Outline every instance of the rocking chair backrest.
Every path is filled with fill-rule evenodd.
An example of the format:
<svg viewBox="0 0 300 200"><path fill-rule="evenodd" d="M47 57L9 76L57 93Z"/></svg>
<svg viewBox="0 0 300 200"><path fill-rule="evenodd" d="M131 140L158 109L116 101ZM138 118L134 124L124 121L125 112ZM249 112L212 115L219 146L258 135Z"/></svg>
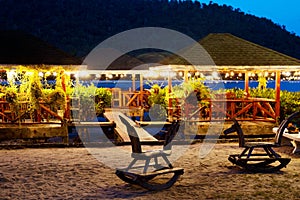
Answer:
<svg viewBox="0 0 300 200"><path fill-rule="evenodd" d="M132 148L132 153L142 153L141 143L138 135L136 131L132 125L130 124L129 123L124 117L120 116L119 117L120 119L125 126L126 126L128 135L130 139Z"/></svg>
<svg viewBox="0 0 300 200"><path fill-rule="evenodd" d="M229 128L224 131L225 136L226 135L233 132L237 132L239 139L239 145L240 147L244 147L245 145L245 138L241 127L237 120L233 118L232 121L233 119L234 124Z"/></svg>
<svg viewBox="0 0 300 200"><path fill-rule="evenodd" d="M281 122L276 133L275 138L274 144L275 143L277 145L281 145L282 136L289 123L296 117L298 116L298 117L300 116L300 112L298 111L296 112L295 112L290 115L284 120Z"/></svg>
<svg viewBox="0 0 300 200"><path fill-rule="evenodd" d="M172 146L171 143L174 138L176 135L179 129L180 125L179 121L174 121L170 126L166 134L165 135L164 146L164 150L171 150Z"/></svg>

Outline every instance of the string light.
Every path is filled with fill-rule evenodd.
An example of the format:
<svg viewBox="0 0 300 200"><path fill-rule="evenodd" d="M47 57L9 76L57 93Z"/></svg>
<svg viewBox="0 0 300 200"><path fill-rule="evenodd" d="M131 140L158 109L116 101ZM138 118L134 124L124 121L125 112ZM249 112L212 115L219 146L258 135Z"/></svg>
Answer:
<svg viewBox="0 0 300 200"><path fill-rule="evenodd" d="M267 73L266 71L264 74L265 77L268 77L269 75L268 71Z"/></svg>

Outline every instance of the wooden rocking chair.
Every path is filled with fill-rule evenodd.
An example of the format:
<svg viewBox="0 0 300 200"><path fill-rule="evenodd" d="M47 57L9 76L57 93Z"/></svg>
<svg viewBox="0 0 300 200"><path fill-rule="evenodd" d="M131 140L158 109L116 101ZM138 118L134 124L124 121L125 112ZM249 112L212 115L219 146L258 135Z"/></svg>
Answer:
<svg viewBox="0 0 300 200"><path fill-rule="evenodd" d="M274 172L278 171L282 168L287 166L287 165L291 160L291 158L283 158L277 153L273 149L273 147L277 147L281 146L281 142L282 136L289 122L299 114L299 112L295 112L288 117L283 121L281 123L276 133L275 138L273 143L253 142L245 142L244 134L239 123L234 119L232 119L234 123L231 127L225 130L224 133L226 135L233 132L237 132L239 139L239 146L245 149L240 154L229 155L228 160L234 164L252 172ZM264 151L256 151L260 149Z"/></svg>
<svg viewBox="0 0 300 200"><path fill-rule="evenodd" d="M140 140L136 131L128 122L126 119L121 116L119 116L122 122L126 125L129 136L131 141L132 151L131 156L133 159L127 168L121 169L116 169L116 174L119 178L128 183L138 185L149 190L161 190L166 189L171 187L184 172L183 168L173 168L172 164L167 158L171 153L171 142L174 137L179 129L179 122L173 122L166 134L166 138L163 150L142 151L141 144ZM152 180L157 176L162 175L169 174L173 172L173 176L166 181L162 183L157 183ZM135 166L136 162L141 160L146 162L143 166ZM142 167L144 172L140 173L133 172L132 169L137 169ZM166 166L161 165L157 159L161 158L166 162ZM149 167L153 167L154 171L149 172ZM154 160L154 165L149 164L151 160Z"/></svg>

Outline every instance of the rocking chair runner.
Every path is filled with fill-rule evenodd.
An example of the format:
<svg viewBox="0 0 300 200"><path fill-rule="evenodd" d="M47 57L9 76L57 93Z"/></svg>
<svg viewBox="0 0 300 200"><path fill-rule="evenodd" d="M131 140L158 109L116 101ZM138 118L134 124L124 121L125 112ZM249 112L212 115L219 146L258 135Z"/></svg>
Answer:
<svg viewBox="0 0 300 200"><path fill-rule="evenodd" d="M133 159L127 168L121 169L116 169L116 174L119 178L128 183L133 184L139 185L149 190L162 190L171 187L184 172L183 168L174 168L168 158L171 153L171 142L178 130L179 126L179 122L173 122L169 129L166 133L166 138L163 150L143 151L141 145L140 140L136 131L128 122L126 119L121 116L119 116L122 122L126 125L127 129L131 141L132 151L131 156ZM164 183L155 183L150 181L159 175L169 174L173 172L173 176L169 180ZM135 169L143 167L143 173L136 173L129 170ZM141 166L134 166L136 162L141 160L145 161L145 165ZM168 166L161 165L158 161L159 157L163 159ZM155 170L151 172L148 170L150 166L155 168ZM154 165L149 165L152 158L154 161Z"/></svg>
<svg viewBox="0 0 300 200"><path fill-rule="evenodd" d="M299 115L299 112L295 112L288 117L283 121L281 123L278 129L276 134L274 143L265 143L257 142L259 143L250 142L246 143L243 132L240 125L237 120L233 119L234 123L231 127L225 130L224 133L226 135L233 132L237 132L239 139L239 146L244 148L241 154L236 154L228 156L228 160L234 164L239 166L249 171L256 172L273 172L278 171L282 168L287 166L287 164L292 160L289 158L283 158L277 153L273 149L273 147L277 147L281 146L281 142L282 136L289 122L294 118ZM259 149L264 151L255 151Z"/></svg>

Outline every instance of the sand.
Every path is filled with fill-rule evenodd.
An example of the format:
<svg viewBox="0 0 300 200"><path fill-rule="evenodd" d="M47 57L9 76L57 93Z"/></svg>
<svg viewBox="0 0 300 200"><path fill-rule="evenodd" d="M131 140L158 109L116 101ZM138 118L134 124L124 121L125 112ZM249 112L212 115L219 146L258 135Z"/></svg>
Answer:
<svg viewBox="0 0 300 200"><path fill-rule="evenodd" d="M246 172L231 164L227 159L228 155L233 153L237 153L241 151L237 143L227 143L217 144L209 154L209 155L202 159L198 157L199 151L200 143L191 145L190 149L179 160L174 163L175 166L184 168L185 172L175 184L174 186L169 189L162 191L148 191L138 186L134 186L124 182L115 175L115 169L112 169L100 162L89 153L86 148L31 148L8 150L4 149L0 150L0 199L157 199L268 199L300 199L300 156L291 154L292 148L286 147L276 150L284 156L288 156L292 157L292 161L288 166L277 173L252 173ZM128 145L126 148L131 149Z"/></svg>

